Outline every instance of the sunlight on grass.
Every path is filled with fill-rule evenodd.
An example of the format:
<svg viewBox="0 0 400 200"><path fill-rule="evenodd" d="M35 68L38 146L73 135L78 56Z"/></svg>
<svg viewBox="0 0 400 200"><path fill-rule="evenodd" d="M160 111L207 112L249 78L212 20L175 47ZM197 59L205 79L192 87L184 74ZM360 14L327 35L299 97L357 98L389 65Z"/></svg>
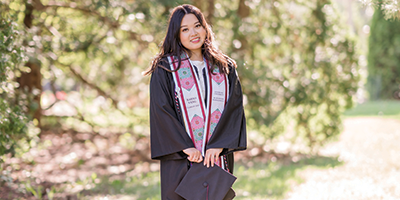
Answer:
<svg viewBox="0 0 400 200"><path fill-rule="evenodd" d="M388 118L399 119L400 121L400 101L391 100L393 101L386 100L388 101L371 101L361 104L360 104L353 108L349 110L348 110L343 113L344 117L350 117L369 116L376 116Z"/></svg>
<svg viewBox="0 0 400 200"><path fill-rule="evenodd" d="M237 194L237 199L264 199L267 197L271 199L278 199L283 197L286 192L290 189L290 185L294 184L298 184L303 181L298 177L296 177L296 172L298 169L287 166L281 166L275 163L271 163L267 165L260 165L255 167L249 168L242 166L239 167L236 173L238 177L238 179L234 186Z"/></svg>
<svg viewBox="0 0 400 200"><path fill-rule="evenodd" d="M308 168L316 168L323 169L337 166L343 164L334 157L314 157L300 160L296 163L292 163L284 165L277 162L273 162L266 164L256 164L252 167L246 167L242 165L237 168L235 174L238 178L233 187L236 192L237 196L235 199L242 200L254 200L277 199L283 199L288 191L289 192L293 186L297 185L303 182L302 178L297 173Z"/></svg>
<svg viewBox="0 0 400 200"><path fill-rule="evenodd" d="M80 194L81 198L78 199L90 200L107 199L107 200L116 199L125 199L134 200L138 199L153 200L157 200L161 199L159 177L159 171L155 172L150 172L146 174L140 174L139 176L127 177L123 180L109 180L108 177L103 177L100 183L96 184L95 188L91 190L85 191Z"/></svg>

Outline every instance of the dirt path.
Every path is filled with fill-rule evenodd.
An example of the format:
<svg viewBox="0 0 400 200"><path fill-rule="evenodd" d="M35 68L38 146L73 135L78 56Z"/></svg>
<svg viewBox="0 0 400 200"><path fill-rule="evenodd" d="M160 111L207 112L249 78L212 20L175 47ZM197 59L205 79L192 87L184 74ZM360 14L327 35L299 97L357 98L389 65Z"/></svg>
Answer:
<svg viewBox="0 0 400 200"><path fill-rule="evenodd" d="M349 118L344 121L344 131L337 142L332 143L322 150L321 154L325 156L339 156L339 160L345 164L327 170L315 169L307 169L300 174L306 181L302 184L293 188L292 192L288 194L288 199L292 200L303 199L311 200L309 199L321 200L330 199L334 200L345 199L357 200L400 199L400 120L366 117L358 118Z"/></svg>

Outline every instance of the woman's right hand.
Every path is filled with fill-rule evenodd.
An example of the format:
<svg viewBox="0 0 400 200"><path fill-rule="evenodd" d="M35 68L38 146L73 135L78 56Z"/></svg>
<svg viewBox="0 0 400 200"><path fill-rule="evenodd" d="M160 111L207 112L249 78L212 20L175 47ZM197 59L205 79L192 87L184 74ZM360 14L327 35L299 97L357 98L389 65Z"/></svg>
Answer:
<svg viewBox="0 0 400 200"><path fill-rule="evenodd" d="M191 162L199 163L203 161L203 158L201 152L195 148L188 148L182 151L189 156L186 158Z"/></svg>

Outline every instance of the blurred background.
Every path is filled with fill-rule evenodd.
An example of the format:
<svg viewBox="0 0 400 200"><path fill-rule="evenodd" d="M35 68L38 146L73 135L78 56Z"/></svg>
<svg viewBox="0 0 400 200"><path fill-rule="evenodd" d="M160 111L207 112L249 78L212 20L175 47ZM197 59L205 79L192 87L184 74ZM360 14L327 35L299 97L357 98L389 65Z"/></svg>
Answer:
<svg viewBox="0 0 400 200"><path fill-rule="evenodd" d="M235 174L239 179L233 186L239 199L400 199L400 113L400 39L399 4L391 0L210 0L204 1L180 0L0 0L0 199L160 199L159 163L150 159L149 140L149 76L142 75L158 51L166 31L169 14L174 7L184 3L193 4L202 10L214 32L219 48L237 62L237 68L244 92L248 132L248 150L235 154Z"/></svg>

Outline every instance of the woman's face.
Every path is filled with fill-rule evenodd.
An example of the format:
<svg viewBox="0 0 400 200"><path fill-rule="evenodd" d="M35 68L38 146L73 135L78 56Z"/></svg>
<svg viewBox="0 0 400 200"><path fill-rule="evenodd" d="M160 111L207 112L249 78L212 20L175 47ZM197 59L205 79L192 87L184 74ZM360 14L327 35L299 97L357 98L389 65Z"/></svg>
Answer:
<svg viewBox="0 0 400 200"><path fill-rule="evenodd" d="M206 34L206 29L202 26L197 18L194 14L186 14L183 18L181 23L180 34L180 39L183 46L191 51L195 53L201 53L201 48L205 40Z"/></svg>

